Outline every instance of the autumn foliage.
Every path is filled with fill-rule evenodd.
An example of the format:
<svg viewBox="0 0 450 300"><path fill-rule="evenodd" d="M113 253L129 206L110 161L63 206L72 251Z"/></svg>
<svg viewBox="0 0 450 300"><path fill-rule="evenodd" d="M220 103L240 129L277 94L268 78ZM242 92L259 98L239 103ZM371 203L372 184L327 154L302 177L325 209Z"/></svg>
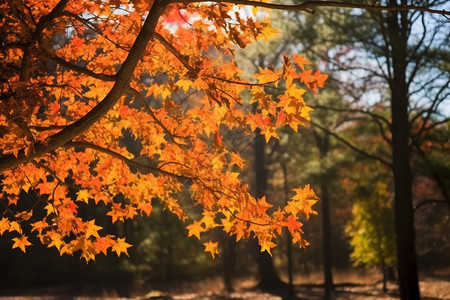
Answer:
<svg viewBox="0 0 450 300"><path fill-rule="evenodd" d="M309 63L303 56L281 57L281 68L261 69L248 81L233 59L235 50L257 40L271 38L275 33L264 10L225 3L126 0L96 1L34 1L11 0L0 3L1 67L0 80L0 235L9 232L12 237L12 247L26 251L32 236L49 247L56 247L61 254L79 253L86 261L94 260L96 255L110 252L125 253L130 246L124 238L109 234L93 219L86 218L80 211L83 206L104 206L111 222L121 222L139 215L152 216L152 200L156 199L186 223L188 235L201 239L203 234L217 227L239 239L253 236L258 239L262 251L275 247L274 239L285 227L292 233L294 243L304 246L299 216L314 213L312 207L317 197L309 187L295 189L294 197L283 207L275 207L262 198L257 200L249 194L247 185L239 180L239 171L246 163L223 139L223 131L239 130L250 136L258 129L267 139L278 138L277 128L287 125L294 130L308 122L310 109L301 97L308 90L315 93L318 87L323 87L326 76L307 67ZM218 242L206 241L205 247L213 256L218 253ZM202 212L195 220L189 212L195 209ZM32 203L22 200L27 195L34 199Z"/></svg>

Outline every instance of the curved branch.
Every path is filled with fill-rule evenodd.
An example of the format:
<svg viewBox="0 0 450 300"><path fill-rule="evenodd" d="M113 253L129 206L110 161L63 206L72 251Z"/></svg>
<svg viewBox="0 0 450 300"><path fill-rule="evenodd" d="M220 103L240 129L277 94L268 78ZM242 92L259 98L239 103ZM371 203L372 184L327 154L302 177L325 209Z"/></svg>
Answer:
<svg viewBox="0 0 450 300"><path fill-rule="evenodd" d="M388 137L385 132L383 125L383 123L390 129L391 129L391 125L387 119L382 116L372 112L366 110L358 109L353 109L339 108L330 106L320 105L311 105L311 108L316 109L321 109L330 110L338 112L342 112L359 113L367 115L371 117L377 125L379 127L380 133L385 141L390 145L392 145L392 141Z"/></svg>
<svg viewBox="0 0 450 300"><path fill-rule="evenodd" d="M98 34L118 48L124 50L124 51L128 51L131 49L127 49L121 45L111 39L106 35L94 24L85 19L78 15L70 12L65 12L64 15L68 17L72 18L80 22L90 29Z"/></svg>
<svg viewBox="0 0 450 300"><path fill-rule="evenodd" d="M40 132L44 131L55 130L59 130L63 129L67 127L67 125L55 125L43 126L33 125L28 127L31 129L33 129Z"/></svg>
<svg viewBox="0 0 450 300"><path fill-rule="evenodd" d="M89 148L106 154L110 156L118 159L129 165L133 166L139 169L147 171L154 174L161 174L166 175L180 179L190 179L192 178L181 175L176 174L166 171L162 170L162 169L149 166L130 159L118 153L111 150L91 143L85 142L69 142L62 146L66 148L71 148L80 147Z"/></svg>
<svg viewBox="0 0 450 300"><path fill-rule="evenodd" d="M67 0L61 0L48 14L42 17L36 25L35 29L31 36L31 41L29 45L31 45L33 41L38 39L42 32L53 20L61 15L64 9L69 1ZM28 81L29 72L28 71L31 60L31 55L29 51L28 47L24 48L24 52L21 64L20 73L20 81ZM29 15L32 17L32 14Z"/></svg>
<svg viewBox="0 0 450 300"><path fill-rule="evenodd" d="M446 200L434 199L427 199L417 204L414 208L414 212L415 212L420 208L423 206L430 204L437 203L448 204Z"/></svg>
<svg viewBox="0 0 450 300"><path fill-rule="evenodd" d="M39 44L40 48L44 53L44 55L58 64L66 68L76 72L79 73L87 75L93 78L99 79L105 81L113 81L117 80L115 75L111 75L100 73L96 73L86 68L78 66L67 61L51 52L42 45L41 39L39 39Z"/></svg>
<svg viewBox="0 0 450 300"><path fill-rule="evenodd" d="M392 164L384 159L378 156L369 153L355 146L348 141L341 137L337 134L312 121L311 120L311 124L334 137L341 142L354 151L368 158L379 161L380 162L386 166L390 168L392 168Z"/></svg>
<svg viewBox="0 0 450 300"><path fill-rule="evenodd" d="M290 5L271 3L248 0L218 0L214 1L204 0L171 0L172 3L194 3L205 2L228 3L258 7L260 7L277 10L296 11L302 11L313 14L317 12L310 7L328 7L351 8L357 8L372 11L419 11L442 15L445 16L450 16L450 11L432 9L428 7L424 6L407 5L395 6L368 5L348 2L330 1L306 1L300 4Z"/></svg>
<svg viewBox="0 0 450 300"><path fill-rule="evenodd" d="M430 167L431 174L441 191L444 198L445 199L441 201L446 203L448 207L449 212L450 214L450 195L448 192L447 188L440 175L431 168ZM429 168L432 164L430 160L422 148L418 140L417 139L413 139L413 145L422 159Z"/></svg>
<svg viewBox="0 0 450 300"><path fill-rule="evenodd" d="M163 12L168 2L164 1L155 1L128 55L117 74L115 84L101 102L85 115L64 129L50 137L47 143L34 143L34 151L27 156L25 150L27 149L21 149L16 156L12 154L0 156L0 172L10 168L15 167L30 160L31 159L52 151L64 145L88 129L111 109L124 94L128 90L133 72L142 56L146 48L148 43L153 36L160 16Z"/></svg>
<svg viewBox="0 0 450 300"><path fill-rule="evenodd" d="M163 130L166 134L169 141L172 142L177 143L175 144L180 145L179 143L175 142L174 137L181 138L187 138L185 137L179 136L172 134L166 126L159 120L145 101L145 100L141 94L135 89L131 87L129 89L132 94L137 98L140 103L153 119Z"/></svg>
<svg viewBox="0 0 450 300"><path fill-rule="evenodd" d="M188 57L183 55L175 49L175 47L166 40L163 36L158 33L154 33L154 38L156 39L170 52L185 66L185 68L189 70L189 74L188 75L194 79L196 78L199 71L194 68L190 66Z"/></svg>

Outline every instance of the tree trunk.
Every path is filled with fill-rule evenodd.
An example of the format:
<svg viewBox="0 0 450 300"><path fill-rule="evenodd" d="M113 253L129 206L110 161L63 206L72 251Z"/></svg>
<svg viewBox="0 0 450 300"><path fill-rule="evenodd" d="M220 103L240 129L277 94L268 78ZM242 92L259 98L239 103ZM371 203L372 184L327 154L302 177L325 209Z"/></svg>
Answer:
<svg viewBox="0 0 450 300"><path fill-rule="evenodd" d="M393 169L395 192L394 206L395 210L395 221L397 244L397 259L400 295L402 300L420 299L417 270L415 243L414 218L412 200L412 181L410 165L410 154L408 138L409 134L408 103L408 88L406 80L407 64L407 37L409 29L409 22L407 19L407 12L390 12L387 19L388 23L389 37L392 48L391 52L393 74L390 80L391 100L392 128L393 150ZM396 0L390 0L391 6L397 6Z"/></svg>
<svg viewBox="0 0 450 300"><path fill-rule="evenodd" d="M381 264L381 269L383 278L382 279L382 287L383 293L387 293L387 268L384 257L383 259L382 257Z"/></svg>
<svg viewBox="0 0 450 300"><path fill-rule="evenodd" d="M223 237L222 244L224 248L222 253L223 272L223 276L224 286L225 290L229 292L233 291L233 280L235 275L236 255L236 242L234 236L229 236L223 232L222 237Z"/></svg>
<svg viewBox="0 0 450 300"><path fill-rule="evenodd" d="M258 130L256 133L254 141L254 156L255 186L255 195L258 199L265 195L267 188L267 174L264 155L265 149L265 142L263 137ZM271 256L266 252L261 253L258 245L257 250L258 254L257 258L259 278L258 288L265 290L268 290L280 287L286 285L281 280L276 273Z"/></svg>
<svg viewBox="0 0 450 300"><path fill-rule="evenodd" d="M288 299L292 299L294 296L293 273L292 249L292 237L289 231L287 229L286 232L286 245L287 249L286 253L287 257L287 262L288 284ZM284 188L285 200L286 204L289 200L289 189L288 174L286 165L282 162L281 165L283 173Z"/></svg>
<svg viewBox="0 0 450 300"><path fill-rule="evenodd" d="M330 299L332 292L334 288L332 270L332 257L333 253L332 248L332 237L330 215L330 200L328 186L323 178L320 185L320 200L322 207L322 211L323 243L323 260L324 282L324 299L326 300ZM321 161L325 158L329 150L329 134L325 134L324 136L320 136L316 131L313 131L317 146L319 150Z"/></svg>
<svg viewBox="0 0 450 300"><path fill-rule="evenodd" d="M320 198L322 206L322 213L323 235L323 239L324 271L324 299L326 300L330 299L331 293L333 290L332 262L332 238L330 217L329 204L329 197L328 188L325 183L321 183L321 191Z"/></svg>

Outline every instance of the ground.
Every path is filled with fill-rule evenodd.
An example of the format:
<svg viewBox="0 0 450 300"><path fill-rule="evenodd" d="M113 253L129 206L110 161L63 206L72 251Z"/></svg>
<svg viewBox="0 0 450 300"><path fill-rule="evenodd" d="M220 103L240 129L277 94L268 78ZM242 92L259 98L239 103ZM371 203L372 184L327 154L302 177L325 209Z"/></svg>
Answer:
<svg viewBox="0 0 450 300"><path fill-rule="evenodd" d="M100 292L88 289L78 290L64 288L48 289L40 289L8 291L0 291L0 300L58 300L63 299L86 300L142 300L146 299L159 300L276 300L318 300L323 299L323 289L320 283L320 273L312 276L301 276L302 279L295 282L294 297L286 297L286 291L280 290L269 293L255 290L251 287L256 283L251 279L243 279L236 282L237 292L223 292L223 287L220 279L211 279L193 283L187 283L176 285L166 288L164 292L154 290L147 293L139 293L126 297L120 295L112 289ZM375 273L345 273L335 276L336 287L331 299L348 300L394 300L399 298L395 284L388 283L388 293L383 293L379 276ZM450 280L449 275L443 276L421 276L420 287L422 300L450 300Z"/></svg>

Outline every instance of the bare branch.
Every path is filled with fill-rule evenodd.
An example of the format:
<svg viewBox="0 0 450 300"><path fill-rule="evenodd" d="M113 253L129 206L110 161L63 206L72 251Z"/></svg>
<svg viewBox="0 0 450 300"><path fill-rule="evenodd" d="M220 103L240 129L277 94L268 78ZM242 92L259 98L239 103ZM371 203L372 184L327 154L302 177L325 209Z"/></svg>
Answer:
<svg viewBox="0 0 450 300"><path fill-rule="evenodd" d="M368 158L379 161L380 162L386 166L390 168L392 168L392 164L384 159L378 156L369 153L357 147L334 132L331 131L322 126L315 122L311 121L311 124L316 127L336 138L337 140L341 142L354 151Z"/></svg>
<svg viewBox="0 0 450 300"><path fill-rule="evenodd" d="M358 113L370 116L375 122L378 126L381 134L383 138L387 143L392 144L392 142L390 138L386 135L385 130L383 126L383 124L389 128L387 129L391 129L391 125L387 119L375 113L361 109L356 109L340 108L328 106L320 105L311 105L311 108L316 109L333 110L331 111L341 112Z"/></svg>
<svg viewBox="0 0 450 300"><path fill-rule="evenodd" d="M450 11L433 9L425 6L406 5L398 6L392 6L370 5L347 2L331 1L306 1L300 4L290 5L271 3L248 0L218 0L214 1L204 0L172 0L171 3L194 3L205 2L228 3L258 7L260 7L277 10L294 11L302 11L313 14L317 13L311 7L329 7L352 8L357 8L372 11L421 11L446 16L450 16Z"/></svg>
<svg viewBox="0 0 450 300"><path fill-rule="evenodd" d="M448 204L446 200L436 199L427 199L417 204L414 208L414 212L415 212L420 208L423 206L430 204L441 203L443 203Z"/></svg>

